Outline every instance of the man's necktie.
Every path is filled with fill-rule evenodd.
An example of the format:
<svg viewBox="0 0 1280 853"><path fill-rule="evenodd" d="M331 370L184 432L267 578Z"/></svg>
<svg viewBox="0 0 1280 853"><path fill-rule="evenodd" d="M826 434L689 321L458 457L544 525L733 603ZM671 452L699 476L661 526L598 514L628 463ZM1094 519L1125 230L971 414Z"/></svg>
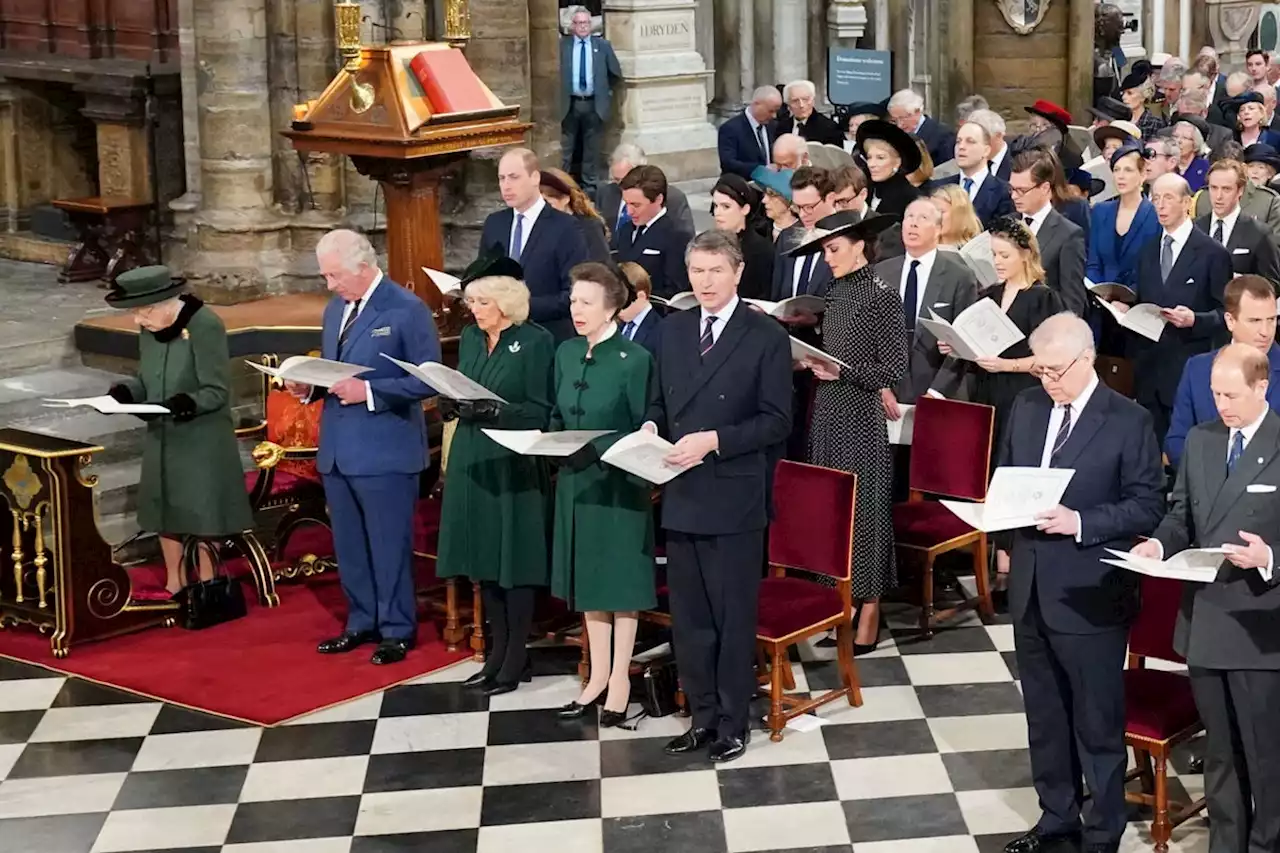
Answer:
<svg viewBox="0 0 1280 853"><path fill-rule="evenodd" d="M796 284L794 296L803 294L808 292L808 285L816 263L817 256L816 253L805 256L807 257L802 265L800 277Z"/></svg>
<svg viewBox="0 0 1280 853"><path fill-rule="evenodd" d="M1167 280L1172 268L1174 262L1173 257L1173 250L1174 238L1166 234L1163 240L1160 258L1160 267L1162 280Z"/></svg>
<svg viewBox="0 0 1280 853"><path fill-rule="evenodd" d="M1025 216L1024 219L1025 224L1029 229L1033 229L1034 217L1029 216Z"/></svg>
<svg viewBox="0 0 1280 853"><path fill-rule="evenodd" d="M635 329L635 323L630 321L624 323L621 335L628 340L633 340Z"/></svg>
<svg viewBox="0 0 1280 853"><path fill-rule="evenodd" d="M968 194L972 195L972 192L974 184L974 180L969 177L964 177L962 180L964 190Z"/></svg>
<svg viewBox="0 0 1280 853"><path fill-rule="evenodd" d="M1223 220L1217 219L1214 226L1212 237L1215 241L1224 246L1224 231Z"/></svg>
<svg viewBox="0 0 1280 853"><path fill-rule="evenodd" d="M1227 465L1228 474L1230 474L1243 454L1244 448L1244 439L1242 430L1235 430L1228 454Z"/></svg>
<svg viewBox="0 0 1280 853"><path fill-rule="evenodd" d="M768 164L772 161L763 125L756 125L756 133L763 158L764 164Z"/></svg>
<svg viewBox="0 0 1280 853"><path fill-rule="evenodd" d="M578 56L579 62L578 85L579 93L585 95L588 87L587 70L587 62L586 41L580 38Z"/></svg>
<svg viewBox="0 0 1280 853"><path fill-rule="evenodd" d="M910 264L903 295L903 312L905 327L909 333L915 330L918 299L918 272L919 260L912 259Z"/></svg>
<svg viewBox="0 0 1280 853"><path fill-rule="evenodd" d="M1050 467L1058 467L1059 457L1069 437L1072 425L1071 420L1071 406L1067 405L1063 411L1063 419L1058 430L1050 456L1049 463Z"/></svg>
<svg viewBox="0 0 1280 853"><path fill-rule="evenodd" d="M617 226L620 228L631 220L625 201L621 202L617 222Z"/></svg>
<svg viewBox="0 0 1280 853"><path fill-rule="evenodd" d="M712 329L714 324L718 318L714 316L708 316L705 321L705 326L700 338L699 347L701 356L705 356L709 350L714 346L714 339Z"/></svg>
<svg viewBox="0 0 1280 853"><path fill-rule="evenodd" d="M639 238L643 236L647 229L648 225L638 225L633 232L632 243L634 244Z"/></svg>
<svg viewBox="0 0 1280 853"><path fill-rule="evenodd" d="M359 315L362 299L357 299L351 305L351 309L344 322L340 331L338 342L339 349L342 349L345 345L351 329Z"/></svg>
<svg viewBox="0 0 1280 853"><path fill-rule="evenodd" d="M523 221L524 215L520 213L515 213L515 224L512 235L509 250L509 257L513 260L519 262L520 260L523 248Z"/></svg>

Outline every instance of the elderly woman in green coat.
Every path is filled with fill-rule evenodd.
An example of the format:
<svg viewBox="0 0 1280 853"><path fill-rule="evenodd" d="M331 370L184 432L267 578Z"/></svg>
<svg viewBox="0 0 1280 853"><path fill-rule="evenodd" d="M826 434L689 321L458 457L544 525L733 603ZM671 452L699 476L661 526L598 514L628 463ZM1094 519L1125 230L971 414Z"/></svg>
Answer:
<svg viewBox="0 0 1280 853"><path fill-rule="evenodd" d="M140 330L139 375L109 389L110 396L123 403L153 403L166 407L170 414L142 416L147 420L137 518L140 528L158 533L166 568L166 589L175 595L186 583L181 570L184 537L212 538L241 533L254 526L230 411L228 347L225 328L219 317L195 296L183 293L184 284L161 265L134 269L119 276L105 301L113 307L130 310ZM200 549L199 579L210 580L213 568L209 552Z"/></svg>
<svg viewBox="0 0 1280 853"><path fill-rule="evenodd" d="M629 701L631 660L638 627L638 612L656 605L653 515L650 484L599 461L599 455L620 438L640 428L652 393L656 390L655 366L647 349L619 334L616 317L635 295L611 269L599 263L583 263L572 270L571 316L578 336L560 345L555 359L555 403L550 426L551 430L610 430L567 459L561 467L556 486L551 592L585 614L590 660L590 677L578 699L558 709L560 718L579 718L592 705L602 704L599 725L610 728L624 723Z"/></svg>
<svg viewBox="0 0 1280 853"><path fill-rule="evenodd" d="M441 416L459 421L451 443L444 484L438 562L438 577L464 576L480 584L490 635L484 667L462 684L494 696L512 691L531 677L525 644L532 623L536 589L548 585L549 472L543 459L515 454L484 435L481 429L544 430L551 410L551 368L554 355L553 335L528 319L530 297L517 264L504 256L490 263L486 274L465 284L464 298L476 322L464 328L459 341L458 370L506 401L459 403L440 398Z"/></svg>

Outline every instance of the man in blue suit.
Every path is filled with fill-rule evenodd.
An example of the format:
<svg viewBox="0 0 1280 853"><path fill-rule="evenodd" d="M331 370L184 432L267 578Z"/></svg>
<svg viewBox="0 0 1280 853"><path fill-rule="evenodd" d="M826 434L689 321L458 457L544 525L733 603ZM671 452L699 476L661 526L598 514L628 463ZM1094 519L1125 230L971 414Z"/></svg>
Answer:
<svg viewBox="0 0 1280 853"><path fill-rule="evenodd" d="M662 316L654 307L650 300L652 292L652 283L647 273L639 274L634 270L645 271L639 264L632 263L633 269L629 269L627 264L622 265L623 276L634 286L635 296L632 302L619 312L618 317L620 332L622 336L639 344L656 356L660 341Z"/></svg>
<svg viewBox="0 0 1280 853"><path fill-rule="evenodd" d="M365 236L339 229L323 236L316 247L319 268L333 296L323 314L322 354L325 359L366 366L369 372L335 383L324 397L317 466L324 482L341 582L350 609L343 634L318 644L320 654L346 653L366 643L379 643L370 660L376 665L403 661L416 636L416 604L412 566L412 522L420 475L427 465L428 449L421 401L436 392L389 361L384 355L415 364L440 360L440 348L433 316L422 300L382 274L375 252ZM324 390L290 382L290 391L308 398Z"/></svg>
<svg viewBox="0 0 1280 853"><path fill-rule="evenodd" d="M611 113L613 83L622 78L619 62L609 40L591 34L592 18L587 9L577 5L571 12L571 35L563 37L560 44L562 149L564 171L576 176L588 197L594 197L601 178L604 130ZM580 150L581 171L572 169L576 150Z"/></svg>
<svg viewBox="0 0 1280 853"><path fill-rule="evenodd" d="M969 120L957 130L954 152L954 158L961 171L957 175L933 183L937 185L958 184L965 189L984 228L988 227L995 218L1015 214L1015 208L1008 185L990 172L991 138L985 126Z"/></svg>
<svg viewBox="0 0 1280 853"><path fill-rule="evenodd" d="M734 173L750 181L752 172L758 166L767 166L771 163L773 146L778 134L773 124L782 103L781 95L776 88L764 86L756 89L751 102L743 111L724 122L718 130L718 150L721 172Z"/></svg>
<svg viewBox="0 0 1280 853"><path fill-rule="evenodd" d="M1028 726L1032 774L1042 813L1032 830L1005 845L1006 853L1047 853L1061 849L1081 849L1086 853L1116 853L1127 822L1123 783L1126 770L1124 668L1128 627L1138 608L1136 575L1101 563L1106 548L1128 550L1136 537L1152 532L1163 516L1162 468L1149 413L1098 381L1091 329L1083 319L1065 312L1045 320L1029 337L1041 386L1028 389L1015 398L1000 445L997 465L1075 469L1060 505L1037 516L1037 525L1013 531L1009 596L1017 660ZM1082 777L1093 799L1086 819L1081 823Z"/></svg>
<svg viewBox="0 0 1280 853"><path fill-rule="evenodd" d="M1261 276L1245 275L1234 278L1224 290L1225 320L1232 342L1251 346L1266 355L1270 364L1270 381L1266 396L1271 407L1280 411L1280 347L1276 346L1277 303L1271 283ZM1216 351L1193 356L1187 362L1176 391L1170 426L1164 442L1164 449L1170 465L1176 469L1180 462L1188 432L1196 425L1217 419L1219 415L1210 386L1210 375Z"/></svg>

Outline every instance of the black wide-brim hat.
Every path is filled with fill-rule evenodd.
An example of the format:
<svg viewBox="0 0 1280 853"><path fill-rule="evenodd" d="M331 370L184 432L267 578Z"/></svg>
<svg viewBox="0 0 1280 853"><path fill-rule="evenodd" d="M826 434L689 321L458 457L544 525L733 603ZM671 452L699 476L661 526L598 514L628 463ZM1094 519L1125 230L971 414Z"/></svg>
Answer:
<svg viewBox="0 0 1280 853"><path fill-rule="evenodd" d="M174 277L167 266L154 265L135 268L117 276L105 300L112 308L131 309L160 303L177 296L186 290L186 282L184 278Z"/></svg>
<svg viewBox="0 0 1280 853"><path fill-rule="evenodd" d="M1106 121L1130 120L1132 114L1130 109L1120 100L1107 96L1103 96L1098 99L1097 104L1087 109L1095 118Z"/></svg>
<svg viewBox="0 0 1280 853"><path fill-rule="evenodd" d="M790 257L804 256L820 252L825 241L837 237L846 237L854 241L863 240L876 235L900 221L900 216L889 214L873 214L859 220L856 213L849 211L839 211L819 220L804 241L783 254Z"/></svg>
<svg viewBox="0 0 1280 853"><path fill-rule="evenodd" d="M1207 140L1210 133L1210 125L1204 118L1195 115L1179 113L1175 113L1169 127L1172 134L1172 127L1180 122L1185 122L1192 125L1200 132L1202 137Z"/></svg>
<svg viewBox="0 0 1280 853"><path fill-rule="evenodd" d="M864 143L869 140L878 140L890 145L900 157L901 162L900 171L905 174L909 174L919 169L922 162L920 151L913 137L891 122L880 119L868 119L859 126L856 135L856 147L865 156Z"/></svg>
<svg viewBox="0 0 1280 853"><path fill-rule="evenodd" d="M1254 163L1262 163L1269 166L1280 173L1280 153L1272 145L1265 143L1255 143L1244 149L1244 160L1245 164Z"/></svg>
<svg viewBox="0 0 1280 853"><path fill-rule="evenodd" d="M460 278L460 285L464 287L473 281L481 278L495 276L504 276L514 278L522 281L524 277L523 269L520 263L510 258L501 246L495 244L481 252L477 259L467 267Z"/></svg>
<svg viewBox="0 0 1280 853"><path fill-rule="evenodd" d="M842 114L848 117L863 115L870 115L882 119L888 118L887 100L879 102L860 102L851 104L841 109Z"/></svg>
<svg viewBox="0 0 1280 853"><path fill-rule="evenodd" d="M1151 63L1145 60L1139 60L1134 62L1129 72L1121 81L1119 86L1121 92L1141 87L1149 80L1153 72L1153 67Z"/></svg>

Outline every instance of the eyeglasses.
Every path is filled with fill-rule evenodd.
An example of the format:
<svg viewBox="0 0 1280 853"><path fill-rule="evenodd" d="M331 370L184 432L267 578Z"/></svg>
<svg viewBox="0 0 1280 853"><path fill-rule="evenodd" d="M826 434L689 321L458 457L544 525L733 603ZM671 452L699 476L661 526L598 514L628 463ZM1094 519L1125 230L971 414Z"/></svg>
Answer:
<svg viewBox="0 0 1280 853"><path fill-rule="evenodd" d="M1041 182L1025 188L1010 186L1010 194L1014 197L1021 197L1045 184Z"/></svg>
<svg viewBox="0 0 1280 853"><path fill-rule="evenodd" d="M822 204L822 200L814 203L806 204L793 203L796 209L801 213L812 213Z"/></svg>
<svg viewBox="0 0 1280 853"><path fill-rule="evenodd" d="M1064 367L1060 369L1056 369L1041 365L1034 365L1030 371L1031 375L1042 381L1058 382L1067 374L1084 355L1089 349L1082 350L1082 351Z"/></svg>
<svg viewBox="0 0 1280 853"><path fill-rule="evenodd" d="M837 210L848 210L852 209L856 200L856 195L851 195L846 197L837 197L833 199L833 207Z"/></svg>

